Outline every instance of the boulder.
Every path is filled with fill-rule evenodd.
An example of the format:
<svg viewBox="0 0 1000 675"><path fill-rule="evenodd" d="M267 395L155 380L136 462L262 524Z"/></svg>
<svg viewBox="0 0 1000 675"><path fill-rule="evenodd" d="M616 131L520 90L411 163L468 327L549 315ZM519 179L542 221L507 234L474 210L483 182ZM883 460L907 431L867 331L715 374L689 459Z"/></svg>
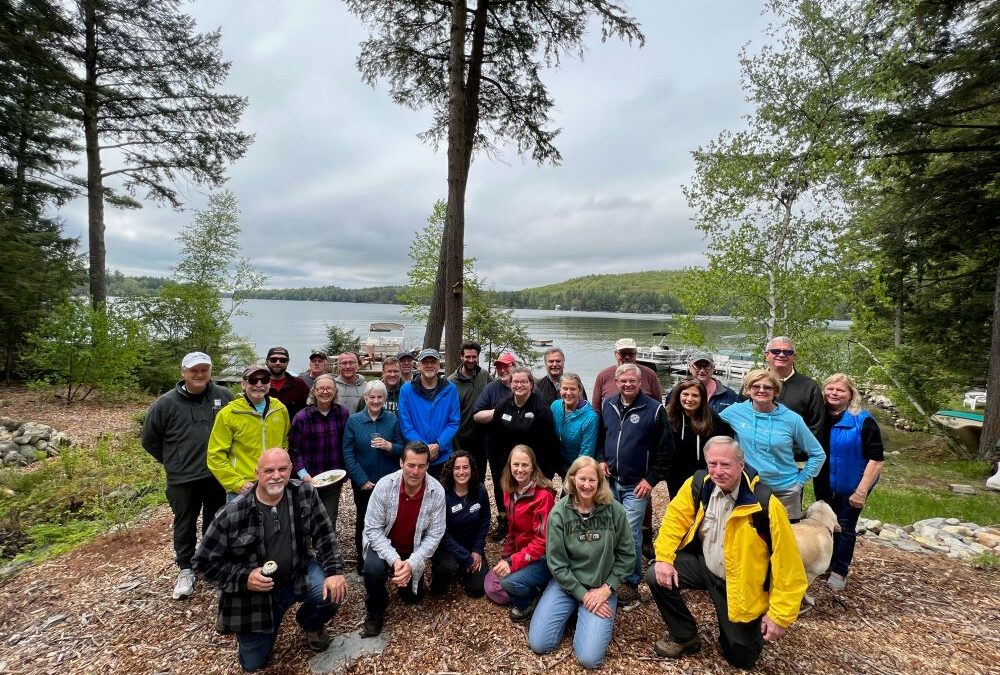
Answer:
<svg viewBox="0 0 1000 675"><path fill-rule="evenodd" d="M927 527L938 528L942 527L945 523L945 518L941 517L942 518L931 518L918 521L913 524L915 528L918 527Z"/></svg>
<svg viewBox="0 0 1000 675"><path fill-rule="evenodd" d="M969 528L962 525L945 525L940 529L944 532L950 534L964 537L968 537L972 535L972 532Z"/></svg>
<svg viewBox="0 0 1000 675"><path fill-rule="evenodd" d="M1000 546L1000 534L994 534L985 530L979 530L973 536L975 541L984 546L992 549Z"/></svg>
<svg viewBox="0 0 1000 675"><path fill-rule="evenodd" d="M24 459L26 464L37 462L39 459L39 454L37 450L31 446L25 445L20 448L18 452Z"/></svg>
<svg viewBox="0 0 1000 675"><path fill-rule="evenodd" d="M944 525L959 525L960 521L956 518L946 518L944 522Z"/></svg>
<svg viewBox="0 0 1000 675"><path fill-rule="evenodd" d="M926 537L919 535L915 535L913 538L914 541L924 548L928 549L935 552L946 553L950 550L949 546L937 541L930 537Z"/></svg>

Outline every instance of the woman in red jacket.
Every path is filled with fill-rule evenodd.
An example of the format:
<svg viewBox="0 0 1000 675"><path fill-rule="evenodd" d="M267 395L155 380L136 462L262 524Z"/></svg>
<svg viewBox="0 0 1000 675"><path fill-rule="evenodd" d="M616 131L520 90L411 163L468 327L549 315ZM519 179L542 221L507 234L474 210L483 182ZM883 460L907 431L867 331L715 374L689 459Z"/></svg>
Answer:
<svg viewBox="0 0 1000 675"><path fill-rule="evenodd" d="M551 483L541 472L532 449L525 445L516 445L511 452L501 480L504 496L504 503L509 529L503 544L500 560L487 575L485 582L486 595L499 604L512 604L511 617L514 621L524 621L530 618L538 598L552 577L545 559L547 519L555 501L555 492Z"/></svg>

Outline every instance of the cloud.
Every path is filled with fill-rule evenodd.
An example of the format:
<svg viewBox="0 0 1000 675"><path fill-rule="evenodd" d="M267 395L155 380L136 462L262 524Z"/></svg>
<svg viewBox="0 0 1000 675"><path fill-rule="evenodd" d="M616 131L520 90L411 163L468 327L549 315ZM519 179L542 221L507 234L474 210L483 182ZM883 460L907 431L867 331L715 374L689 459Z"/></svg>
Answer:
<svg viewBox="0 0 1000 675"><path fill-rule="evenodd" d="M556 282L580 274L673 268L702 263L703 242L680 190L694 170L690 152L726 128L737 127L747 107L739 85L737 53L744 42L757 39L765 22L758 1L730 0L718 3L630 3L648 38L643 50L611 41L601 44L599 33L590 32L584 60L564 59L560 69L542 74L556 103L551 120L564 161L559 167L538 166L505 147L500 162L478 155L472 167L467 197L466 254L478 257L478 267L498 289ZM204 30L222 27L224 52L233 67L225 90L248 95L251 102L241 126L257 136L246 157L231 168L229 186L237 195L242 213L243 252L268 274L274 287L333 284L354 287L405 282L412 233L423 226L434 201L446 197L446 156L415 137L431 123L428 110L410 110L391 103L382 84L372 88L362 82L354 63L366 28L339 3L304 0L294 3L216 0L186 5ZM166 274L177 257L176 234L207 201L204 187L180 185L190 210L180 212L151 205L139 211L106 210L108 265L128 273ZM81 235L86 249L86 210L81 200L63 210L68 234Z"/></svg>

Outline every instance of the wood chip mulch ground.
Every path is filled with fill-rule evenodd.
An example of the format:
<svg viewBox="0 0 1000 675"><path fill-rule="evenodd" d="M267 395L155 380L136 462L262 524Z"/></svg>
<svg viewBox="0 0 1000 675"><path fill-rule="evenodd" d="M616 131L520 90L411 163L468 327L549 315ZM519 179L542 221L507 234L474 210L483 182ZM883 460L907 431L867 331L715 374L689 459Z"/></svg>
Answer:
<svg viewBox="0 0 1000 675"><path fill-rule="evenodd" d="M179 603L170 599L176 572L172 559L169 512L164 508L147 520L36 567L27 568L0 582L0 673L35 674L92 673L238 673L234 638L214 632L216 594L202 585L193 599ZM763 673L940 673L973 674L1000 673L1000 569L981 569L938 555L909 554L861 539L847 590L835 595L820 579L811 588L817 608L802 617L779 643L767 646L756 671ZM418 608L391 601L386 627L389 644L380 655L365 657L345 672L361 674L414 673L574 673L581 672L573 659L570 637L552 655L536 656L527 648L526 627L511 623L505 610L484 599L469 600L456 588L444 598L426 598ZM646 587L641 607L619 615L603 673L737 673L724 662L715 643L716 625L711 605L703 594L688 593L690 607L700 622L704 647L700 654L672 661L655 658L650 647L664 629ZM288 614L277 643L275 660L263 672L269 675L308 672L311 655ZM356 632L363 620L363 587L353 579L348 599L329 627L332 633ZM346 557L353 557L353 504L346 490L341 506L339 543ZM656 490L657 518L663 514L663 487ZM495 561L497 544L487 551ZM122 424L127 412L110 425Z"/></svg>

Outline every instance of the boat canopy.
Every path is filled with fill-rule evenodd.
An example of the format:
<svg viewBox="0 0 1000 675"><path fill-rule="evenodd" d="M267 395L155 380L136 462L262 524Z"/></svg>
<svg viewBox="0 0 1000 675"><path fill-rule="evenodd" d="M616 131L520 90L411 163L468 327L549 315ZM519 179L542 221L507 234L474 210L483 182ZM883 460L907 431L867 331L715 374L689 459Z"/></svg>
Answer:
<svg viewBox="0 0 1000 675"><path fill-rule="evenodd" d="M381 332L400 331L405 329L404 325L400 323L390 322L374 322L370 324L369 330L372 332Z"/></svg>

